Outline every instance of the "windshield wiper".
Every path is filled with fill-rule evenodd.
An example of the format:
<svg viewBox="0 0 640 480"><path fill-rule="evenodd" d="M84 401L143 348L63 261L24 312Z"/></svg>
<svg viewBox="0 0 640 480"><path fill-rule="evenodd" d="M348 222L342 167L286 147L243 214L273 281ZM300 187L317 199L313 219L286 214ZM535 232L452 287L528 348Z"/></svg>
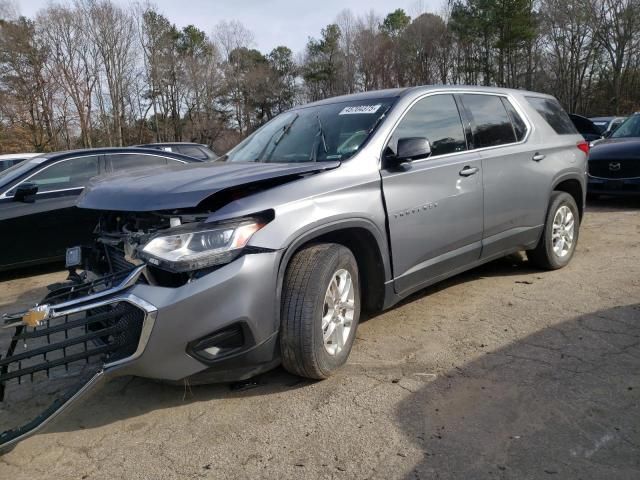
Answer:
<svg viewBox="0 0 640 480"><path fill-rule="evenodd" d="M284 137L287 133L288 134L291 128L296 121L299 117L299 114L296 113L295 117L284 127L282 132L281 134L274 143L276 147Z"/></svg>
<svg viewBox="0 0 640 480"><path fill-rule="evenodd" d="M317 135L319 135L321 140L325 155L328 153L328 149L325 135L321 120L317 114L316 118L318 125L318 131ZM318 151L319 143L316 148L314 143L314 147L311 153L310 160L314 162L317 162Z"/></svg>
<svg viewBox="0 0 640 480"><path fill-rule="evenodd" d="M319 132L325 154L329 153L328 152L327 144L325 135L322 123L318 115L316 115L316 117L319 129Z"/></svg>
<svg viewBox="0 0 640 480"><path fill-rule="evenodd" d="M369 135L374 132L377 127L386 116L386 113L390 110L391 106L392 105L387 105L383 112L380 115L368 131L368 135Z"/></svg>
<svg viewBox="0 0 640 480"><path fill-rule="evenodd" d="M296 113L295 117L287 124L283 127L281 132L277 139L273 142L273 147L270 153L266 156L267 160L271 158L275 149L279 143L283 138L290 130L292 126L300 115ZM269 147L273 138L278 134L279 130L276 130L269 138L262 149L259 153L253 162L258 162L262 159Z"/></svg>

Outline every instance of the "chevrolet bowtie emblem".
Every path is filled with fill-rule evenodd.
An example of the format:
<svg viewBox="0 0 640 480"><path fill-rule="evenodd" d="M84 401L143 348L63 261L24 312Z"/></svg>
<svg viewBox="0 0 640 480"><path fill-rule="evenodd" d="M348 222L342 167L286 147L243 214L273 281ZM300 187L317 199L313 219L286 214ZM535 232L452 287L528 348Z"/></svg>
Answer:
<svg viewBox="0 0 640 480"><path fill-rule="evenodd" d="M612 171L618 171L621 169L621 165L620 162L613 162L609 163L609 170Z"/></svg>
<svg viewBox="0 0 640 480"><path fill-rule="evenodd" d="M22 318L22 322L26 325L32 327L37 327L44 320L48 318L49 314L49 309L48 305L40 305L42 306L37 306L31 309L24 314Z"/></svg>

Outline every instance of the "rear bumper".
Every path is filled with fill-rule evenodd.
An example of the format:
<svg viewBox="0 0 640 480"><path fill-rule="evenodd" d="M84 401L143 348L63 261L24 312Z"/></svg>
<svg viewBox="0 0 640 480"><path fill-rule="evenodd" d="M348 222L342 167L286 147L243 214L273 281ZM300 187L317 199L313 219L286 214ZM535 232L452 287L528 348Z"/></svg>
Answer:
<svg viewBox="0 0 640 480"><path fill-rule="evenodd" d="M613 195L619 196L630 195L628 196L640 195L640 178L616 179L608 179L588 175L588 193L592 194Z"/></svg>
<svg viewBox="0 0 640 480"><path fill-rule="evenodd" d="M95 319L96 309L126 305L143 313L142 325L137 327L138 341L122 357L113 347L109 355L90 376L83 377L50 406L26 424L0 434L0 448L12 445L35 432L94 388L110 377L130 375L173 381L189 378L199 382L231 381L244 379L271 368L279 362L277 345L279 316L277 288L277 274L281 252L275 251L242 256L231 263L197 280L177 288L158 287L135 282L146 267L140 267L118 285L102 292L63 303L52 305L48 310L45 328L59 328L56 322L77 322L78 314ZM206 347L213 334L230 329L242 332L233 348L225 349L214 347L200 354L198 348ZM7 365L4 373L7 379L3 384L18 379L8 377L24 372L24 364L18 361L22 353L14 353L16 361ZM11 360L11 354L2 353L6 363ZM95 347L97 351L108 348L103 343ZM36 368L45 373L39 359ZM70 358L69 351L62 353ZM20 338L19 331L13 338ZM23 378L30 376L28 371Z"/></svg>

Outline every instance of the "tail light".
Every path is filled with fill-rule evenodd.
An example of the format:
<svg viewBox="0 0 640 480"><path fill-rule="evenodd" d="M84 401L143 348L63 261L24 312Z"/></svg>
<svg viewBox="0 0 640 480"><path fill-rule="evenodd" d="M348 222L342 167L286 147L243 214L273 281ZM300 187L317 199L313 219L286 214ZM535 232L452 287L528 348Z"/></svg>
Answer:
<svg viewBox="0 0 640 480"><path fill-rule="evenodd" d="M577 143L577 148L583 152L587 155L589 154L590 147L588 142L584 141L580 141L582 142Z"/></svg>

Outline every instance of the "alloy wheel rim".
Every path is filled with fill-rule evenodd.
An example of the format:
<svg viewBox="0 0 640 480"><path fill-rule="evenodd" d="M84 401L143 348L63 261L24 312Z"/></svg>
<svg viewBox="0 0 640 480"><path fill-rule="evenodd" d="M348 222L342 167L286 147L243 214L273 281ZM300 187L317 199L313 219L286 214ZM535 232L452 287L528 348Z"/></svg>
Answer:
<svg viewBox="0 0 640 480"><path fill-rule="evenodd" d="M566 256L570 253L574 242L575 224L575 218L570 208L564 205L557 210L553 220L552 237L552 244L554 252L558 257L562 258Z"/></svg>
<svg viewBox="0 0 640 480"><path fill-rule="evenodd" d="M346 269L339 269L332 276L324 298L322 323L323 345L328 354L334 356L338 354L343 350L352 329L355 312L355 293L351 275Z"/></svg>

